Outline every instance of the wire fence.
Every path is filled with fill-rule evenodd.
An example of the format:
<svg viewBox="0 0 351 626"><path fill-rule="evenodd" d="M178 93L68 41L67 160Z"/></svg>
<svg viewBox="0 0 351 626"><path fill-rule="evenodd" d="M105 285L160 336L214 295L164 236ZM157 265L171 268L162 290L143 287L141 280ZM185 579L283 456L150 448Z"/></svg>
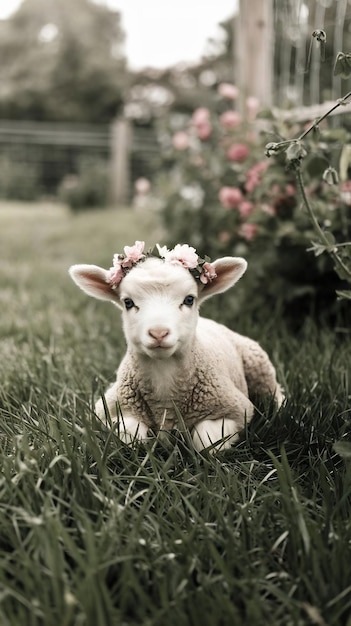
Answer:
<svg viewBox="0 0 351 626"><path fill-rule="evenodd" d="M112 130L113 126L49 123L0 120L0 197L9 199L32 200L42 197L58 197L60 188L87 171L90 178L90 184L94 184L94 173L104 171L105 178L96 176L96 184L102 183L110 188L111 179L114 183L113 188L118 190L118 171L116 171L116 162L124 162L124 170L129 180L128 195L132 193L133 182L140 177L152 178L159 165L159 147L156 136L151 128L133 127L128 145L118 141L117 146Z"/></svg>
<svg viewBox="0 0 351 626"><path fill-rule="evenodd" d="M129 202L133 196L133 184L139 178L144 177L152 181L162 167L162 149L155 130L151 127L134 124L126 120L117 120L110 126L34 122L30 121L14 121L0 120L0 198L29 201L45 197L54 198L61 197L61 190L76 193L77 180L83 186L81 204L98 204L102 202L110 201L116 204ZM331 101L323 104L281 111L277 109L273 109L277 117L303 123L317 118L330 108ZM349 114L349 107L342 107L334 111L334 115Z"/></svg>

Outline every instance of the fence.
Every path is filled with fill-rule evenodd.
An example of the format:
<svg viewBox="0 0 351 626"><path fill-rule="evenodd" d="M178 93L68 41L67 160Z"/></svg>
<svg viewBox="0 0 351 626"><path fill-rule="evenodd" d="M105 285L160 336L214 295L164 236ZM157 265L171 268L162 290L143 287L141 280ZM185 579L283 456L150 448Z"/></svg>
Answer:
<svg viewBox="0 0 351 626"><path fill-rule="evenodd" d="M56 197L61 186L66 181L68 185L74 177L84 176L94 198L99 198L98 190L93 187L103 186L100 196L117 205L129 202L133 194L133 182L140 177L153 178L160 168L162 156L156 133L152 128L134 125L126 119L118 119L110 126L99 126L0 120L0 197L19 200L34 200L40 197ZM327 111L333 101L311 107L300 107L283 112L278 109L273 109L280 119L288 118L297 122L302 122L315 119ZM335 115L349 114L349 107L341 107L334 112Z"/></svg>
<svg viewBox="0 0 351 626"><path fill-rule="evenodd" d="M141 176L152 177L158 166L159 147L154 132L149 128L133 127L127 120L117 120L110 126L98 126L75 124L46 123L27 121L14 121L0 120L0 196L12 199L32 200L38 197L46 196L55 197L63 181L79 175L87 166L91 172L95 165L100 171L104 168L111 201L117 203L128 202L132 192L132 185L135 179Z"/></svg>

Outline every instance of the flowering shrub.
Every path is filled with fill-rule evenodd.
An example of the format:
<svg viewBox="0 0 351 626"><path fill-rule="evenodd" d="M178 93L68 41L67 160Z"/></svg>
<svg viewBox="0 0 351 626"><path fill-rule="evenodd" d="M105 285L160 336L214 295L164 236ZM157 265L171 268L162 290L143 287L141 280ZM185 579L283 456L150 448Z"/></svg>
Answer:
<svg viewBox="0 0 351 626"><path fill-rule="evenodd" d="M339 277L348 283L348 290L340 290L336 292L339 297L351 300L351 241L349 241L349 228L343 229L341 240L336 239L333 230L329 227L333 224L329 219L323 228L319 222L319 218L305 188L304 178L302 165L303 161L308 155L308 151L305 146L306 138L310 133L319 131L319 125L334 111L339 107L347 105L351 97L351 90L344 97L339 99L325 112L309 126L297 137L290 139L281 139L277 142L269 142L266 147L266 155L270 156L285 153L287 166L295 171L297 185L300 192L304 208L308 215L314 230L315 238L313 242L313 250L316 256L323 254L328 254L334 265L335 271ZM350 181L348 177L351 161L350 146L346 144L341 151L339 166L340 176L343 181L339 189L339 200L348 204L349 200L348 191L350 187ZM336 185L339 181L339 175L336 169L332 167L330 158L328 167L323 170L322 179L330 185ZM323 155L323 144L319 143L319 150ZM347 65L347 75L351 74L351 69ZM339 74L336 63L334 74Z"/></svg>
<svg viewBox="0 0 351 626"><path fill-rule="evenodd" d="M71 211L75 213L96 207L106 207L108 200L108 191L109 187L108 170L107 164L102 160L81 159L78 165L78 173L67 175L62 180L58 190L58 195L61 201L68 205Z"/></svg>
<svg viewBox="0 0 351 626"><path fill-rule="evenodd" d="M259 134L256 119L259 104L255 98L248 98L245 119L232 106L239 93L234 85L223 84L218 88L218 111L211 111L203 107L196 109L191 118L181 127L173 128L165 140L165 170L159 178L159 190L163 203L163 217L171 243L188 241L201 251L206 250L212 258L220 255L233 254L245 256L249 262L249 269L245 280L248 290L255 294L255 298L249 298L251 307L259 309L264 304L281 303L288 312L294 300L301 304L301 298L312 299L316 296L335 302L336 278L329 259L323 255L316 257L308 251L313 240L313 229L307 214L303 210L296 191L294 171L287 169L284 158L266 159L264 147L267 143L267 135ZM339 186L330 187L322 178L320 160L326 168L325 154L318 155L312 143L305 163L308 183L307 192L313 201L321 223L326 228L331 227L336 237L351 234L351 181L345 181ZM296 127L289 132L296 132Z"/></svg>

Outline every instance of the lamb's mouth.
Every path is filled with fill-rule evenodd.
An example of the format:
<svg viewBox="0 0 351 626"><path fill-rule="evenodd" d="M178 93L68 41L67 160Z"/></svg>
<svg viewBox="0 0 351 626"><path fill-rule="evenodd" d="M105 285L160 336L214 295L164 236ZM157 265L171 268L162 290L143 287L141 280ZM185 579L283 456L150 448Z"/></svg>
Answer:
<svg viewBox="0 0 351 626"><path fill-rule="evenodd" d="M149 346L148 345L146 349L149 354L157 355L158 354L163 357L171 356L174 352L176 350L176 346L174 344L170 345L165 345L161 343L162 344L157 344Z"/></svg>

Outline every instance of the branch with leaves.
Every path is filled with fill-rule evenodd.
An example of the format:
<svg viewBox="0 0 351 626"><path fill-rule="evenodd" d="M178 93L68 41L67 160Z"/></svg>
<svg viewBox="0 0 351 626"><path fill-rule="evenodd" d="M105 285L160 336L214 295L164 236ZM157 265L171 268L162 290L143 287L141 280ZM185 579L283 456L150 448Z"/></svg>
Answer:
<svg viewBox="0 0 351 626"><path fill-rule="evenodd" d="M297 138L268 143L265 148L265 154L268 158L285 152L287 164L290 169L294 169L298 188L306 211L311 221L317 240L312 243L312 249L316 256L326 252L332 259L339 277L351 283L351 242L337 243L332 232L322 229L313 206L309 199L304 182L302 168L302 162L308 153L304 141L310 133L319 131L319 125L337 108L350 104L351 90L344 97L339 99L330 109L316 120ZM335 75L347 76L351 74L351 55L340 52L337 56L334 71ZM339 180L338 171L329 165L325 170L322 177L324 181L330 185L338 184ZM351 290L337 291L337 295L341 298L351 299Z"/></svg>

